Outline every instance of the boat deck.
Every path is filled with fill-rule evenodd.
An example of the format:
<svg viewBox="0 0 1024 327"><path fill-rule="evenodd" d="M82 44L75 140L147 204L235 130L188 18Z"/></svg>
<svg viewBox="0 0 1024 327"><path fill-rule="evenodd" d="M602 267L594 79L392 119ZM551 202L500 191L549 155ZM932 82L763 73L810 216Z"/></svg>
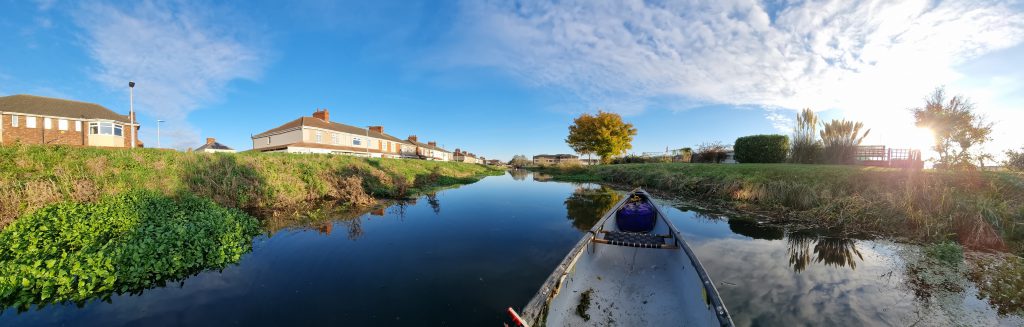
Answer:
<svg viewBox="0 0 1024 327"><path fill-rule="evenodd" d="M706 310L707 305L699 277L682 249L649 249L602 244L591 244L577 261L574 271L568 275L561 290L550 304L546 326L677 326L684 325L707 326L719 325L717 318ZM591 317L585 321L577 312L582 294L590 289L590 306L585 312Z"/></svg>

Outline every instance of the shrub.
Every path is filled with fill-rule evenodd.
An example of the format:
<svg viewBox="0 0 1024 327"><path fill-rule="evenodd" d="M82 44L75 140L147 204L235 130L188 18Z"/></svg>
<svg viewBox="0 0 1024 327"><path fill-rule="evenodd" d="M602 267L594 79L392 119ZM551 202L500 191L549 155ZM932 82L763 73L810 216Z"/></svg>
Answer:
<svg viewBox="0 0 1024 327"><path fill-rule="evenodd" d="M741 137L736 140L734 147L736 161L742 163L780 163L785 161L789 147L789 140L787 136L774 134L776 135L756 135Z"/></svg>
<svg viewBox="0 0 1024 327"><path fill-rule="evenodd" d="M720 163L728 157L728 151L726 146L717 141L704 143L697 147L697 151L693 157L693 162L702 163Z"/></svg>
<svg viewBox="0 0 1024 327"><path fill-rule="evenodd" d="M1024 148L1022 148L1021 151L1007 150L1005 153L1007 158L1004 163L1007 169L1018 171L1024 171Z"/></svg>
<svg viewBox="0 0 1024 327"><path fill-rule="evenodd" d="M133 292L172 280L180 279L204 270L222 268L239 260L242 255L250 251L252 238L261 232L258 220L240 211L221 207L209 200L187 195L175 200L154 192L137 191L121 195L104 198L95 203L87 204L68 202L48 206L22 217L0 233L0 309L11 306L26 310L31 304L43 305L68 301L80 302L118 292Z"/></svg>

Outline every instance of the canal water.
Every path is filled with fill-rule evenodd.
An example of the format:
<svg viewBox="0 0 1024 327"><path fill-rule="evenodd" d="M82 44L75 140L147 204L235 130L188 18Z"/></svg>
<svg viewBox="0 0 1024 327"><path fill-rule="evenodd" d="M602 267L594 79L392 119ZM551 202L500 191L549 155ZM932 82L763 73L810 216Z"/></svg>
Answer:
<svg viewBox="0 0 1024 327"><path fill-rule="evenodd" d="M362 213L318 211L296 220L270 221L271 232L254 240L254 249L237 264L220 271L210 271L139 294L124 294L83 304L53 305L20 313L8 308L0 314L0 325L148 326L213 325L275 326L296 325L391 326L502 326L505 307L523 307L561 258L618 198L620 191L598 185L554 182L542 175L522 172L486 178L479 182ZM816 231L794 231L694 210L681 205L660 201L661 208L679 228L716 283L738 326L853 325L1024 325L1020 316L1001 316L969 285L954 295L936 296L923 291L906 275L907 260L920 249L889 242L835 237Z"/></svg>

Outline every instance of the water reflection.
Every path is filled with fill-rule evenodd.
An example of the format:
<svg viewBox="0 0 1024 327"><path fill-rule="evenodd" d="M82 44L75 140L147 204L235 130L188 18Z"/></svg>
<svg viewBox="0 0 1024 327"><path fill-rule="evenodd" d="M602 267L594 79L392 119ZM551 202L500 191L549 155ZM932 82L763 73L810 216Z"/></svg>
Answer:
<svg viewBox="0 0 1024 327"><path fill-rule="evenodd" d="M522 169L510 169L508 171L514 181L524 181L528 177L530 172L528 170Z"/></svg>
<svg viewBox="0 0 1024 327"><path fill-rule="evenodd" d="M621 197L619 193L607 186L591 184L579 184L576 189L564 202L567 210L567 218L572 221L573 226L580 231L588 231L601 218L603 214L610 210Z"/></svg>
<svg viewBox="0 0 1024 327"><path fill-rule="evenodd" d="M439 215L441 211L440 208L440 204L437 198L437 193L428 193L426 196L428 203L435 215Z"/></svg>
<svg viewBox="0 0 1024 327"><path fill-rule="evenodd" d="M730 230L734 233L756 239L769 240L780 240L784 238L785 234L785 230L781 227L764 225L752 220L738 219L727 219Z"/></svg>
<svg viewBox="0 0 1024 327"><path fill-rule="evenodd" d="M863 256L856 246L856 241L848 238L831 237L823 236L816 231L800 231L792 232L786 236L787 244L787 252L790 266L798 273L804 271L811 262L821 263L827 266L856 268L858 259L863 262Z"/></svg>

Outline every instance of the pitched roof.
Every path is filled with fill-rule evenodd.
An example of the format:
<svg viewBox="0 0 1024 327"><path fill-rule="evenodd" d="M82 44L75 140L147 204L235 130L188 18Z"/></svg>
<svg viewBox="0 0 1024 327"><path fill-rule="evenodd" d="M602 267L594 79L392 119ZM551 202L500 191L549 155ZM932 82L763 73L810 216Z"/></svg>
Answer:
<svg viewBox="0 0 1024 327"><path fill-rule="evenodd" d="M437 146L433 146L429 144L425 143L422 143L417 141L405 140L404 142L412 144L421 147L429 149L441 151L446 152L452 152Z"/></svg>
<svg viewBox="0 0 1024 327"><path fill-rule="evenodd" d="M356 135L367 135L375 138L388 140L400 143L409 143L409 141L403 140L385 133L379 133L365 129L335 122L327 122L317 118L304 116L259 134L252 137L261 137L283 131L303 126L307 126L321 128Z"/></svg>
<svg viewBox="0 0 1024 327"><path fill-rule="evenodd" d="M214 142L212 143L208 143L201 146L195 149L194 151L201 151L206 149L217 150L235 150L225 145L218 142Z"/></svg>
<svg viewBox="0 0 1024 327"><path fill-rule="evenodd" d="M62 117L88 119L102 119L123 122L130 122L129 116L118 114L105 107L92 103L46 97L30 95L19 95L0 97L0 111L7 112L14 112L33 115Z"/></svg>

